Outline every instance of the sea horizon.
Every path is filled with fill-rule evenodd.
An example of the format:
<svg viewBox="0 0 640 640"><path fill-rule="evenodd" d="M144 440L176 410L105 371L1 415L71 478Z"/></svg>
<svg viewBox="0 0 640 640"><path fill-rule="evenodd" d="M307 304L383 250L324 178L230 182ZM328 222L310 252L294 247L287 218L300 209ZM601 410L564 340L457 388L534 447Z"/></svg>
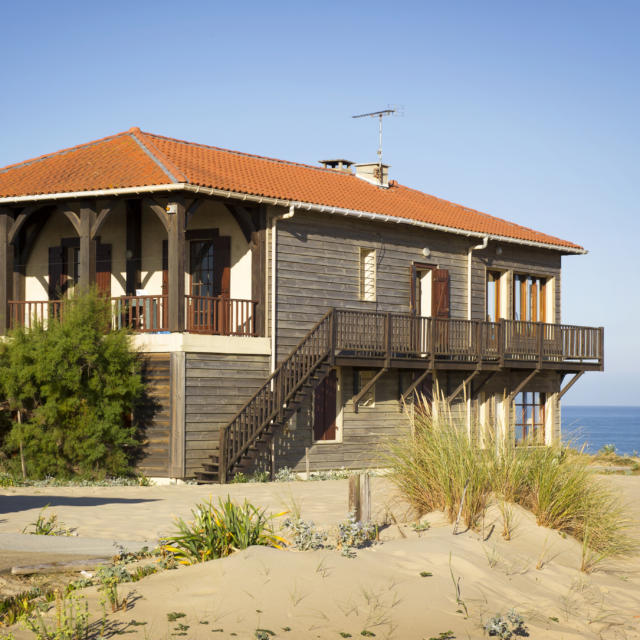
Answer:
<svg viewBox="0 0 640 640"><path fill-rule="evenodd" d="M578 447L585 446L587 453L595 453L607 445L614 445L616 452L621 455L633 455L640 451L640 405L582 405L578 404L568 405L562 404L562 434L564 442L571 441L573 446Z"/></svg>

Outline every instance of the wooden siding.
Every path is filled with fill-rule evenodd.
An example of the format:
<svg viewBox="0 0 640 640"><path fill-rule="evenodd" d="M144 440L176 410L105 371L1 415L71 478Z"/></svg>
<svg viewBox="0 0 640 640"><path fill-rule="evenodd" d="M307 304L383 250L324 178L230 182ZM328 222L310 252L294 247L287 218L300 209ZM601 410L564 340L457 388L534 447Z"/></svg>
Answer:
<svg viewBox="0 0 640 640"><path fill-rule="evenodd" d="M269 357L258 355L232 355L187 353L186 358L185 386L186 458L186 477L192 477L196 471L201 470L201 464L207 461L209 455L217 453L219 441L219 429L229 423L237 412L264 382L269 374Z"/></svg>
<svg viewBox="0 0 640 640"><path fill-rule="evenodd" d="M147 389L147 396L141 406L136 412L136 417L141 425L141 434L145 445L143 449L143 456L137 468L147 476L156 477L169 477L169 445L171 428L170 409L171 402L170 383L170 354L157 354L147 354L143 356L143 376Z"/></svg>
<svg viewBox="0 0 640 640"><path fill-rule="evenodd" d="M321 470L345 468L383 467L385 446L389 439L409 432L409 420L399 408L399 370L390 371L375 384L375 407L360 407L358 413L354 412L352 399L354 394L353 387L354 377L352 368L344 367L341 372L343 418L341 442L312 443L312 404L308 401L298 415L295 426L291 426L279 434L276 443L276 468L287 466L300 472L305 470L305 448L309 447L310 470Z"/></svg>
<svg viewBox="0 0 640 640"><path fill-rule="evenodd" d="M316 321L331 307L402 313L410 311L410 269L412 262L429 262L440 268L449 270L451 317L466 318L466 253L469 241L461 237L386 224L348 220L335 216L322 216L301 211L293 219L278 221L277 256L277 310L278 332L277 361L281 361ZM376 249L377 267L376 302L359 300L359 262L360 248ZM423 247L428 247L431 253L427 260L422 253Z"/></svg>

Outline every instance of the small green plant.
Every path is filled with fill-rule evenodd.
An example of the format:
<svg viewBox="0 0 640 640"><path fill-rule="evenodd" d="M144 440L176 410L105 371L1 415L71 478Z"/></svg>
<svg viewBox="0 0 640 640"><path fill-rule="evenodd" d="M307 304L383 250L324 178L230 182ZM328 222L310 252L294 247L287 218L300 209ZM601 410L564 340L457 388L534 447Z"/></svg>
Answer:
<svg viewBox="0 0 640 640"><path fill-rule="evenodd" d="M450 552L449 559L449 565L451 578L454 585L455 594L456 602L463 610L458 609L458 612L463 612L466 618L468 618L468 610L466 604L461 596L461 590L460 583L461 577L456 578L453 571L452 562L452 556Z"/></svg>
<svg viewBox="0 0 640 640"><path fill-rule="evenodd" d="M339 635L343 638L351 638L352 636L353 635L347 632L340 632Z"/></svg>
<svg viewBox="0 0 640 640"><path fill-rule="evenodd" d="M38 607L34 611L35 615L25 618L24 623L27 629L33 632L38 640L86 640L89 636L89 617L87 599L73 594L65 595L59 590L55 591L55 627L50 626L50 622L46 621Z"/></svg>
<svg viewBox="0 0 640 640"><path fill-rule="evenodd" d="M187 617L186 616L186 614L182 612L169 612L171 613L167 613L167 619L169 622L173 622L181 618Z"/></svg>
<svg viewBox="0 0 640 640"><path fill-rule="evenodd" d="M296 475L291 468L285 466L279 469L274 476L274 480L277 482L289 482L297 480L297 476Z"/></svg>
<svg viewBox="0 0 640 640"><path fill-rule="evenodd" d="M270 637L276 635L272 630L259 628L255 630L254 637L258 640L270 640Z"/></svg>
<svg viewBox="0 0 640 640"><path fill-rule="evenodd" d="M36 521L32 523L23 529L22 533L28 533L36 535L59 536L67 536L72 535L72 530L65 527L63 522L58 522L57 515L52 513L49 517L45 517L44 512L49 506L48 503L40 512ZM27 529L31 527L31 532Z"/></svg>
<svg viewBox="0 0 640 640"><path fill-rule="evenodd" d="M122 609L126 609L126 598L120 598L118 592L118 584L122 582L128 582L132 580L132 576L123 566L119 564L112 567L100 567L96 574L96 577L100 584L100 590L102 591L104 599L110 604L112 613Z"/></svg>
<svg viewBox="0 0 640 640"><path fill-rule="evenodd" d="M427 520L422 522L418 522L412 523L411 527L415 532L419 533L424 532L430 529L430 524Z"/></svg>
<svg viewBox="0 0 640 640"><path fill-rule="evenodd" d="M355 513L351 512L346 520L338 525L337 540L337 548L342 550L342 554L347 557L354 557L354 549L366 547L372 544L375 540L377 536L377 527L371 523L365 523L356 521Z"/></svg>
<svg viewBox="0 0 640 640"><path fill-rule="evenodd" d="M250 479L247 475L242 472L238 472L232 477L231 482L231 484L241 484L248 483Z"/></svg>
<svg viewBox="0 0 640 640"><path fill-rule="evenodd" d="M434 573L426 571L421 571L419 575L422 577L432 577Z"/></svg>
<svg viewBox="0 0 640 640"><path fill-rule="evenodd" d="M227 556L235 551L255 545L269 546L281 549L287 541L276 535L270 523L272 519L282 515L266 516L265 511L257 508L246 501L241 505L237 505L227 496L226 500L219 499L218 506L214 506L211 501L198 504L192 511L193 519L190 523L180 519L176 520L177 535L167 537L164 548L173 554L181 564L191 564Z"/></svg>
<svg viewBox="0 0 640 640"><path fill-rule="evenodd" d="M513 609L510 609L505 616L498 614L489 620L483 627L489 636L495 636L504 640L508 640L514 636L529 636L527 628L522 617Z"/></svg>
<svg viewBox="0 0 640 640"><path fill-rule="evenodd" d="M373 632L365 629L360 632L360 635L366 637L375 637L376 634Z"/></svg>
<svg viewBox="0 0 640 640"><path fill-rule="evenodd" d="M615 444L604 444L598 452L599 454L606 455L615 455L616 451L616 447Z"/></svg>
<svg viewBox="0 0 640 640"><path fill-rule="evenodd" d="M283 524L283 529L286 530L291 537L291 544L297 550L301 551L316 550L332 547L328 542L328 536L326 532L317 530L312 521L305 521L299 518L287 518Z"/></svg>
<svg viewBox="0 0 640 640"><path fill-rule="evenodd" d="M453 631L449 630L448 631L442 632L439 633L438 636L433 636L428 639L430 640L451 640L455 639L455 635L454 635Z"/></svg>

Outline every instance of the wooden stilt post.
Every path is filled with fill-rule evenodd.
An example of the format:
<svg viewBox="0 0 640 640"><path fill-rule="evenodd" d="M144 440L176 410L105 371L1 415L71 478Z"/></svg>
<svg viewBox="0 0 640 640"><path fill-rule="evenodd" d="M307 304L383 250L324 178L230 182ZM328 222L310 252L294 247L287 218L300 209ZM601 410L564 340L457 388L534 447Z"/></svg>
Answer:
<svg viewBox="0 0 640 640"><path fill-rule="evenodd" d="M13 220L8 210L4 210L0 209L0 335L4 335L10 326L9 309L9 301L12 297L13 273L13 247L9 242L9 231L13 223Z"/></svg>
<svg viewBox="0 0 640 640"><path fill-rule="evenodd" d="M371 522L371 501L370 478L369 473L361 473L352 475L349 479L349 514L353 512L356 522Z"/></svg>
<svg viewBox="0 0 640 640"><path fill-rule="evenodd" d="M305 447L305 457L306 477L306 481L310 480L310 468L309 451L309 447Z"/></svg>

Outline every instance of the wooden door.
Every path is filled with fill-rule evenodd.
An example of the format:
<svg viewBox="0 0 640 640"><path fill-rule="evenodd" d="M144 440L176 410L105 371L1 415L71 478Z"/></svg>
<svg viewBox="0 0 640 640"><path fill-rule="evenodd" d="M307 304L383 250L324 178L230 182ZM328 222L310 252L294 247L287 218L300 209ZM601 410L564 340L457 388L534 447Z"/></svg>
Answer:
<svg viewBox="0 0 640 640"><path fill-rule="evenodd" d="M432 316L435 324L434 331L434 343L433 347L436 353L445 354L449 352L449 325L447 321L449 317L450 313L449 271L444 269L434 269L432 277Z"/></svg>
<svg viewBox="0 0 640 640"><path fill-rule="evenodd" d="M316 389L314 396L314 421L313 428L315 441L331 441L336 440L337 430L336 426L337 414L337 378L336 371L334 368Z"/></svg>
<svg viewBox="0 0 640 640"><path fill-rule="evenodd" d="M112 248L111 244L102 244L98 241L96 248L96 285L99 293L107 298L111 298L111 279L112 257Z"/></svg>

